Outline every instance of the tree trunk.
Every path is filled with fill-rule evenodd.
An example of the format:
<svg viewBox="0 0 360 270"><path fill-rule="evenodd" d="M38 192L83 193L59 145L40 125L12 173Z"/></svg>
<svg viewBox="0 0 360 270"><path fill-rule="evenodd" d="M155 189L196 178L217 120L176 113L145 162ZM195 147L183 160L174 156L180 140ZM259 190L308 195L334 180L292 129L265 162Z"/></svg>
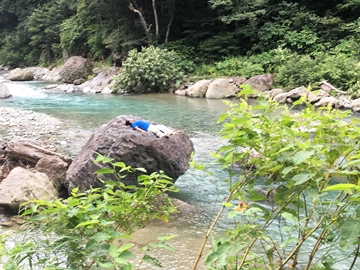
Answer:
<svg viewBox="0 0 360 270"><path fill-rule="evenodd" d="M150 34L151 24L148 26L140 10L134 8L132 3L130 3L129 6L130 10L131 10L139 15L140 21L144 29L146 34L147 40L149 46L152 45L151 32Z"/></svg>
<svg viewBox="0 0 360 270"><path fill-rule="evenodd" d="M167 26L167 29L164 43L167 44L169 35L170 29L173 19L174 15L175 5L176 0L173 0L172 5L170 12L171 16L169 22Z"/></svg>
<svg viewBox="0 0 360 270"><path fill-rule="evenodd" d="M158 18L157 13L155 0L152 0L153 13L154 13L155 26L156 42L157 43L159 35L159 29Z"/></svg>

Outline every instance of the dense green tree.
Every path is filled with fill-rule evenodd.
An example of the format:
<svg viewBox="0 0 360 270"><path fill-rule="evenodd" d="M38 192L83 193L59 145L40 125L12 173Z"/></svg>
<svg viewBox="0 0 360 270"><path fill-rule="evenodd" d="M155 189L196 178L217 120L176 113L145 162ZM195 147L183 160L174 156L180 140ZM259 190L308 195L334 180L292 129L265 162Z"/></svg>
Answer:
<svg viewBox="0 0 360 270"><path fill-rule="evenodd" d="M31 14L26 21L27 28L31 36L30 37L31 42L28 44L34 48L36 48L40 53L40 61L44 63L49 63L57 58L61 58L62 54L62 51L60 47L60 25L65 18L70 15L70 11L68 7L67 1L61 0L54 0L56 1L51 1L43 5L37 7Z"/></svg>
<svg viewBox="0 0 360 270"><path fill-rule="evenodd" d="M3 0L0 4L0 64L14 65L25 65L52 62L54 58L60 58L64 52L64 56L79 55L98 60L117 58L125 58L128 51L152 44L156 46L163 46L178 51L199 62L211 62L220 60L224 57L256 54L270 51L279 47L292 50L297 53L314 55L320 51L328 50L352 38L355 42L359 41L359 26L360 0L338 0L320 1L300 0L296 1L282 0L186 0L182 1L170 0L38 0L20 1Z"/></svg>

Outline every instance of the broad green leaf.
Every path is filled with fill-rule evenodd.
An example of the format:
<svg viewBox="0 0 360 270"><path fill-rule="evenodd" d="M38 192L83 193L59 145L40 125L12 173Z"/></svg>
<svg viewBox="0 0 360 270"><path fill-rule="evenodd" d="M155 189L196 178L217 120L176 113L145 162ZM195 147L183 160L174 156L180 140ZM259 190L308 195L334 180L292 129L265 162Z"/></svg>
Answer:
<svg viewBox="0 0 360 270"><path fill-rule="evenodd" d="M288 137L293 138L296 136L294 132L291 128L285 126L283 127L283 131L282 133Z"/></svg>
<svg viewBox="0 0 360 270"><path fill-rule="evenodd" d="M360 230L359 221L357 220L343 220L343 221L340 225L340 236L341 234L340 245L344 251L348 249L348 248L354 244L359 241Z"/></svg>
<svg viewBox="0 0 360 270"><path fill-rule="evenodd" d="M113 258L117 258L118 257L120 253L117 247L113 244L111 244L108 251L109 255L113 257Z"/></svg>
<svg viewBox="0 0 360 270"><path fill-rule="evenodd" d="M345 167L350 167L354 165L360 164L360 159L355 159L357 160L353 160L345 163L344 162L343 167L347 168Z"/></svg>
<svg viewBox="0 0 360 270"><path fill-rule="evenodd" d="M287 166L289 167L285 167L282 171L282 174L285 175L292 171L294 168L293 166Z"/></svg>
<svg viewBox="0 0 360 270"><path fill-rule="evenodd" d="M295 175L292 179L295 181L295 185L300 185L310 180L313 175L314 174L304 173L302 174Z"/></svg>
<svg viewBox="0 0 360 270"><path fill-rule="evenodd" d="M217 121L218 124L222 122L228 117L228 113L225 113L220 116L219 117Z"/></svg>
<svg viewBox="0 0 360 270"><path fill-rule="evenodd" d="M93 239L98 242L106 241L107 240L111 238L111 236L110 235L103 232L99 232L97 233L91 237Z"/></svg>
<svg viewBox="0 0 360 270"><path fill-rule="evenodd" d="M116 167L121 167L122 168L126 167L125 163L123 162L115 162L113 165Z"/></svg>
<svg viewBox="0 0 360 270"><path fill-rule="evenodd" d="M340 176L344 175L342 176L351 175L358 175L359 173L359 171L357 170L350 170L352 171L348 170L340 170L342 171L339 171L335 174L339 176Z"/></svg>
<svg viewBox="0 0 360 270"><path fill-rule="evenodd" d="M296 166L297 165L301 163L313 155L316 152L313 150L309 150L311 151L300 151L294 155L293 160Z"/></svg>
<svg viewBox="0 0 360 270"><path fill-rule="evenodd" d="M267 197L261 194L255 190L251 190L249 193L249 199L252 201L259 201L266 200L267 198Z"/></svg>
<svg viewBox="0 0 360 270"><path fill-rule="evenodd" d="M287 212L283 212L282 214L281 212L281 216L285 219L289 221L296 222L298 222L298 218L292 214Z"/></svg>
<svg viewBox="0 0 360 270"><path fill-rule="evenodd" d="M132 243L126 243L128 244L124 244L120 246L118 250L119 250L120 254L121 253L126 250L134 246L134 244Z"/></svg>
<svg viewBox="0 0 360 270"><path fill-rule="evenodd" d="M353 189L357 186L354 184L349 184L343 183L345 184L338 184L326 187L323 191L346 191L348 193L352 193L352 189Z"/></svg>
<svg viewBox="0 0 360 270"><path fill-rule="evenodd" d="M231 219L235 217L235 216L239 214L239 212L235 210L231 210L229 211L228 212L228 218Z"/></svg>

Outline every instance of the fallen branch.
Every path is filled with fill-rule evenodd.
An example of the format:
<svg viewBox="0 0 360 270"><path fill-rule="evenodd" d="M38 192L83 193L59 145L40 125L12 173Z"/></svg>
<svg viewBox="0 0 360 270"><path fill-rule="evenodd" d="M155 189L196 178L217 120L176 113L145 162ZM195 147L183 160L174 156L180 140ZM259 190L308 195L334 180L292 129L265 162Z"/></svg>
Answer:
<svg viewBox="0 0 360 270"><path fill-rule="evenodd" d="M65 162L70 165L72 161L72 159L63 155L32 144L28 141L24 140L15 140L4 143L1 147L0 150L0 155L3 155L7 157L11 157L26 161L34 165L42 158L51 156L59 158Z"/></svg>
<svg viewBox="0 0 360 270"><path fill-rule="evenodd" d="M320 84L321 86L322 84L326 86L337 93L342 94L346 94L346 92L344 91L342 91L338 89L326 81L324 80L325 81L321 81ZM325 89L324 89L325 91L327 90Z"/></svg>

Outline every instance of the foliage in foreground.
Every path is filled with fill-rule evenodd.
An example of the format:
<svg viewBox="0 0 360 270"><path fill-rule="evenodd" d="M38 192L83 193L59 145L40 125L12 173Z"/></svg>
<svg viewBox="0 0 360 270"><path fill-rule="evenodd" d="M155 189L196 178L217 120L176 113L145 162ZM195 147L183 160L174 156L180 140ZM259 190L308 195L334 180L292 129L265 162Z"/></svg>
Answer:
<svg viewBox="0 0 360 270"><path fill-rule="evenodd" d="M175 84L180 82L179 80L183 78L185 74L185 72L191 69L191 64L183 59L173 51L169 51L165 49L161 49L157 47L151 46L147 48L143 47L141 52L139 52L135 49L129 52L129 55L127 59L123 64L123 70L121 74L116 77L113 89L116 92L126 91L129 92L162 92L171 88L171 84Z"/></svg>
<svg viewBox="0 0 360 270"><path fill-rule="evenodd" d="M310 104L297 113L270 100L261 100L258 105L250 106L245 98L238 103L228 103L230 110L219 118L218 122L224 124L221 133L228 144L222 147L215 156L224 169L229 169L230 192L211 228L206 235L204 244L211 234L211 230L225 210L229 219L234 220L234 227L228 230L225 238L213 240L211 249L204 258L208 269L292 269L299 267L303 269L336 269L336 263L341 263L351 269L358 264L360 241L360 141L360 133L359 120L355 118L349 120L350 112L335 110L329 107L316 110Z"/></svg>
<svg viewBox="0 0 360 270"><path fill-rule="evenodd" d="M167 221L170 214L176 210L165 192L175 190L169 178L163 174L153 173L149 175L142 174L138 178L139 186L125 186L121 182L106 181L103 188L96 188L80 194L75 188L68 199L49 202L38 200L33 202L23 215L32 215L25 225L27 229L16 237L16 244L13 248L5 247L5 239L0 239L0 265L3 264L4 270L29 269L45 269L49 270L68 269L78 270L85 269L120 269L127 270L134 269L134 246L130 238L135 229L145 226L150 220L157 219ZM103 162L112 164L114 169L101 169L96 173L101 174L115 173L120 179L125 173L134 170L122 162L114 162L110 159L99 155L96 162ZM140 261L161 266L160 261L146 254ZM160 243L150 245L154 247L171 248L164 242L172 237L159 238Z"/></svg>

